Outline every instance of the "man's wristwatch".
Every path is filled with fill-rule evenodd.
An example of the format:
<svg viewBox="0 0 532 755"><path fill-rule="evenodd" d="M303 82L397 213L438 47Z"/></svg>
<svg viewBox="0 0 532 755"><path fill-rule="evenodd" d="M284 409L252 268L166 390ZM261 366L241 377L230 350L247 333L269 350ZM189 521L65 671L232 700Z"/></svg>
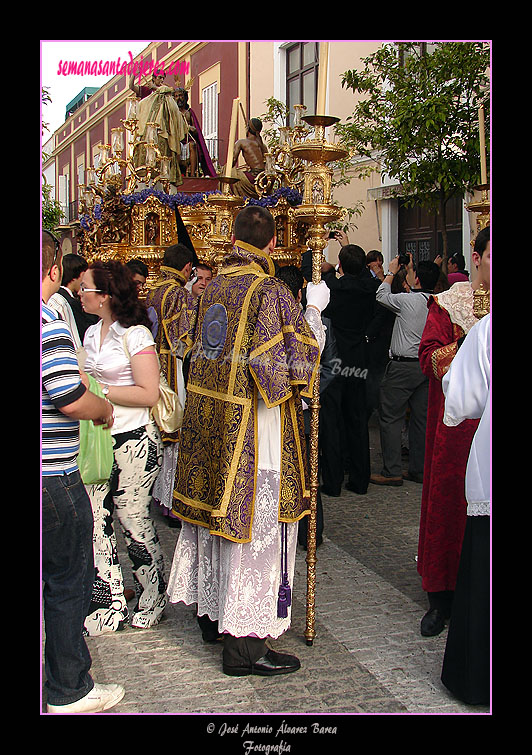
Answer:
<svg viewBox="0 0 532 755"><path fill-rule="evenodd" d="M107 396L109 392L109 385L102 385L102 389L101 389L104 396Z"/></svg>

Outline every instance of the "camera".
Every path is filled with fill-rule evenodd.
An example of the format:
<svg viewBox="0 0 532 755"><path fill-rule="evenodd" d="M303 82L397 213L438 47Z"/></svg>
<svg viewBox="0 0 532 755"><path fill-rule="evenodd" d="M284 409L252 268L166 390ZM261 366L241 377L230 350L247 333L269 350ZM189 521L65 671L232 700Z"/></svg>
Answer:
<svg viewBox="0 0 532 755"><path fill-rule="evenodd" d="M409 264L410 262L410 255L405 253L399 253L398 256L398 260L400 265L404 265L405 266Z"/></svg>
<svg viewBox="0 0 532 755"><path fill-rule="evenodd" d="M334 239L336 238L336 234L337 232L333 230L329 232L328 239Z"/></svg>

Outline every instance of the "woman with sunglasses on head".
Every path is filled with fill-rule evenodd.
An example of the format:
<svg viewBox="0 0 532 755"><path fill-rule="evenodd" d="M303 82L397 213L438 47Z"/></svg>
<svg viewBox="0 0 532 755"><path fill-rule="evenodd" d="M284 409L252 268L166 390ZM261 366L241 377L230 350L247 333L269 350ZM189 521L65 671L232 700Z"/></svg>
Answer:
<svg viewBox="0 0 532 755"><path fill-rule="evenodd" d="M114 405L115 423L113 429L114 463L109 481L103 484L87 486L94 512L94 551L96 572L91 607L85 623L85 630L90 636L121 629L129 616L112 523L114 509L117 514L132 564L137 602L131 618L131 626L145 629L158 623L167 601L163 556L156 530L149 513L152 486L157 476L162 456L162 444L159 430L149 412L159 398L160 369L146 307L138 298L137 287L128 268L117 261L102 262L97 260L84 273L80 291L82 306L86 312L99 315L101 320L87 330L84 340L86 354L85 371L100 383L104 395Z"/></svg>

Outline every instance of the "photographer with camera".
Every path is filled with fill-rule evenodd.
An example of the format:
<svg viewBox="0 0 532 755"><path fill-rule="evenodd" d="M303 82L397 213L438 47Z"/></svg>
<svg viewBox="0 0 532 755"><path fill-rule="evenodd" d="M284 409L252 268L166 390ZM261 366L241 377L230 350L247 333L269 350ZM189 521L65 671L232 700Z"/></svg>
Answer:
<svg viewBox="0 0 532 755"><path fill-rule="evenodd" d="M399 486L403 484L401 460L401 432L407 409L410 406L409 436L409 469L404 479L422 483L425 451L425 436L428 395L428 378L422 373L418 356L419 345L428 313L427 302L438 280L440 268L433 262L423 261L414 269L412 255L399 255L390 262L387 274L377 290L376 301L396 314L390 346L390 359L381 384L379 416L383 466L381 474L371 474L370 482L381 485ZM406 267L410 292L392 293L391 282L403 263Z"/></svg>

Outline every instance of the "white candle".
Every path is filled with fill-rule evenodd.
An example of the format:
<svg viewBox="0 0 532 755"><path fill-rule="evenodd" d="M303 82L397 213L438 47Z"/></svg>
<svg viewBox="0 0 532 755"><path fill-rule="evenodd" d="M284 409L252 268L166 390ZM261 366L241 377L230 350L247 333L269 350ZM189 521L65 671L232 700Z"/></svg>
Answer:
<svg viewBox="0 0 532 755"><path fill-rule="evenodd" d="M137 103L138 101L136 97L131 96L127 98L127 105L126 120L137 120Z"/></svg>
<svg viewBox="0 0 532 755"><path fill-rule="evenodd" d="M164 180L168 180L170 175L169 168L170 158L166 156L162 156L160 160L160 178Z"/></svg>
<svg viewBox="0 0 532 755"><path fill-rule="evenodd" d="M240 98L233 99L231 122L230 125L229 139L227 153L227 157L225 169L225 177L231 177L232 173L232 167L234 146L236 131Z"/></svg>
<svg viewBox="0 0 532 755"><path fill-rule="evenodd" d="M484 106L479 107L479 125L480 147L481 176L481 185L487 184L487 174L486 157L485 134L484 111Z"/></svg>
<svg viewBox="0 0 532 755"><path fill-rule="evenodd" d="M120 153L123 151L123 128L118 127L111 129L111 146L113 154Z"/></svg>
<svg viewBox="0 0 532 755"><path fill-rule="evenodd" d="M318 84L317 96L316 115L325 115L327 82L328 66L328 56L329 42L320 42L319 57Z"/></svg>

